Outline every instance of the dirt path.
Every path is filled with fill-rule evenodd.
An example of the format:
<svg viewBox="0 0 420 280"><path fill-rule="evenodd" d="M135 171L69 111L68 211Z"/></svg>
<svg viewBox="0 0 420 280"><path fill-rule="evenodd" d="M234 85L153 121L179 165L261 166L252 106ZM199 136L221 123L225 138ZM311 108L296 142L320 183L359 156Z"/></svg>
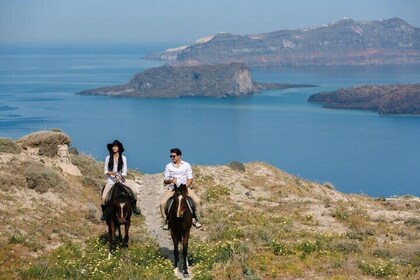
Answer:
<svg viewBox="0 0 420 280"><path fill-rule="evenodd" d="M173 264L174 259L173 252L173 246L169 231L164 231L162 228L162 220L159 208L160 199L166 189L163 185L163 178L162 174L145 174L141 179L137 181L140 185L138 206L139 206L145 219L145 224L150 235L155 238L159 245L161 254L170 259ZM185 279L178 271L177 274L178 278ZM189 268L190 274L191 272L191 268Z"/></svg>

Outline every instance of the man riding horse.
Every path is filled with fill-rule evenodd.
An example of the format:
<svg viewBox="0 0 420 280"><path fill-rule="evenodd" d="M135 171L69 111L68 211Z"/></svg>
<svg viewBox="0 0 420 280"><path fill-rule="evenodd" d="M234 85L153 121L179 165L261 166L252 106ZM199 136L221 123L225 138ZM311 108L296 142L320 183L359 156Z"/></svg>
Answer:
<svg viewBox="0 0 420 280"><path fill-rule="evenodd" d="M200 222L200 200L195 193L190 187L193 181L192 169L190 164L188 162L181 160L182 153L180 149L176 148L170 150L170 157L172 161L166 165L164 175L164 184L168 185L168 190L164 194L160 202L160 206L161 214L164 220L163 229L168 230L169 229L168 220L165 212L166 204L169 198L173 197L175 186L185 185L188 190L188 195L193 201L195 205L195 209L194 214L195 222L194 224L196 228L200 228L202 225Z"/></svg>
<svg viewBox="0 0 420 280"><path fill-rule="evenodd" d="M102 195L102 202L101 206L103 213L100 219L104 221L107 219L107 208L106 204L109 199L108 194L110 190L115 183L119 182L123 183L131 190L132 202L133 213L137 215L141 213L136 204L137 200L137 191L136 187L130 182L125 182L124 178L127 174L127 161L126 157L122 153L124 152L124 148L121 142L116 139L113 143L107 144L107 148L110 154L106 157L104 167L104 173L107 177L107 181L106 185L103 190Z"/></svg>

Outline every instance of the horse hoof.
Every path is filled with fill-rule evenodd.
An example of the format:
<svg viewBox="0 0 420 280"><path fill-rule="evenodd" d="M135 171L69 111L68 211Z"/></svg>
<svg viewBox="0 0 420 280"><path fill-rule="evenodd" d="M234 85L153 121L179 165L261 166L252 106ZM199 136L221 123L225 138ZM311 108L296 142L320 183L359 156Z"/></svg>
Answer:
<svg viewBox="0 0 420 280"><path fill-rule="evenodd" d="M183 277L189 277L189 275L188 271L184 271L183 273Z"/></svg>

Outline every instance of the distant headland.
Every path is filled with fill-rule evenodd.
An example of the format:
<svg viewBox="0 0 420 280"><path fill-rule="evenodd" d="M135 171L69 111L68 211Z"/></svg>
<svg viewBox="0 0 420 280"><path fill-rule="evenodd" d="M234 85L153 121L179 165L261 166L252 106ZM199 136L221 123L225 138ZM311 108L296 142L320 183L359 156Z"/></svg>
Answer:
<svg viewBox="0 0 420 280"><path fill-rule="evenodd" d="M147 58L170 61L176 63L210 64L236 62L243 62L248 66L257 67L287 65L358 65L409 64L420 63L420 29L412 26L398 17L385 20L377 21L356 21L349 19L343 19L335 23L324 25L320 27L291 30L282 30L266 33L243 35L221 33L200 39L191 45L168 49L162 52L151 54Z"/></svg>
<svg viewBox="0 0 420 280"><path fill-rule="evenodd" d="M349 88L342 88L336 91L330 92L323 92L312 95L308 100L310 102L324 103L327 108L356 109L361 109L374 110L381 114L420 114L420 83L415 84L376 85L367 85Z"/></svg>
<svg viewBox="0 0 420 280"><path fill-rule="evenodd" d="M190 97L206 96L211 97L223 97L249 95L262 90L275 89L282 89L294 87L309 87L313 85L295 84L259 83L253 81L250 70L242 63L231 63L229 64L206 65L186 66L165 66L149 69L141 73L136 74L127 84L123 85L103 87L99 88L86 90L76 93L80 95L103 95L117 97L161 98Z"/></svg>

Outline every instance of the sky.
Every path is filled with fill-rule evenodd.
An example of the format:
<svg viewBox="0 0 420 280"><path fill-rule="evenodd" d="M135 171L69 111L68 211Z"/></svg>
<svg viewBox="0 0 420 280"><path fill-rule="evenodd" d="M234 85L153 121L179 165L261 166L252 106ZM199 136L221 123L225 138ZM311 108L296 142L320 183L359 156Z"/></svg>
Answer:
<svg viewBox="0 0 420 280"><path fill-rule="evenodd" d="M264 33L284 29L294 29L319 26L337 21L345 17L355 20L380 20L396 17L401 18L413 26L420 27L420 0L293 0L289 1L277 0L126 0L119 1L112 0L0 0L0 44L33 43L156 43L181 42L191 43L201 37L223 32L242 34Z"/></svg>

